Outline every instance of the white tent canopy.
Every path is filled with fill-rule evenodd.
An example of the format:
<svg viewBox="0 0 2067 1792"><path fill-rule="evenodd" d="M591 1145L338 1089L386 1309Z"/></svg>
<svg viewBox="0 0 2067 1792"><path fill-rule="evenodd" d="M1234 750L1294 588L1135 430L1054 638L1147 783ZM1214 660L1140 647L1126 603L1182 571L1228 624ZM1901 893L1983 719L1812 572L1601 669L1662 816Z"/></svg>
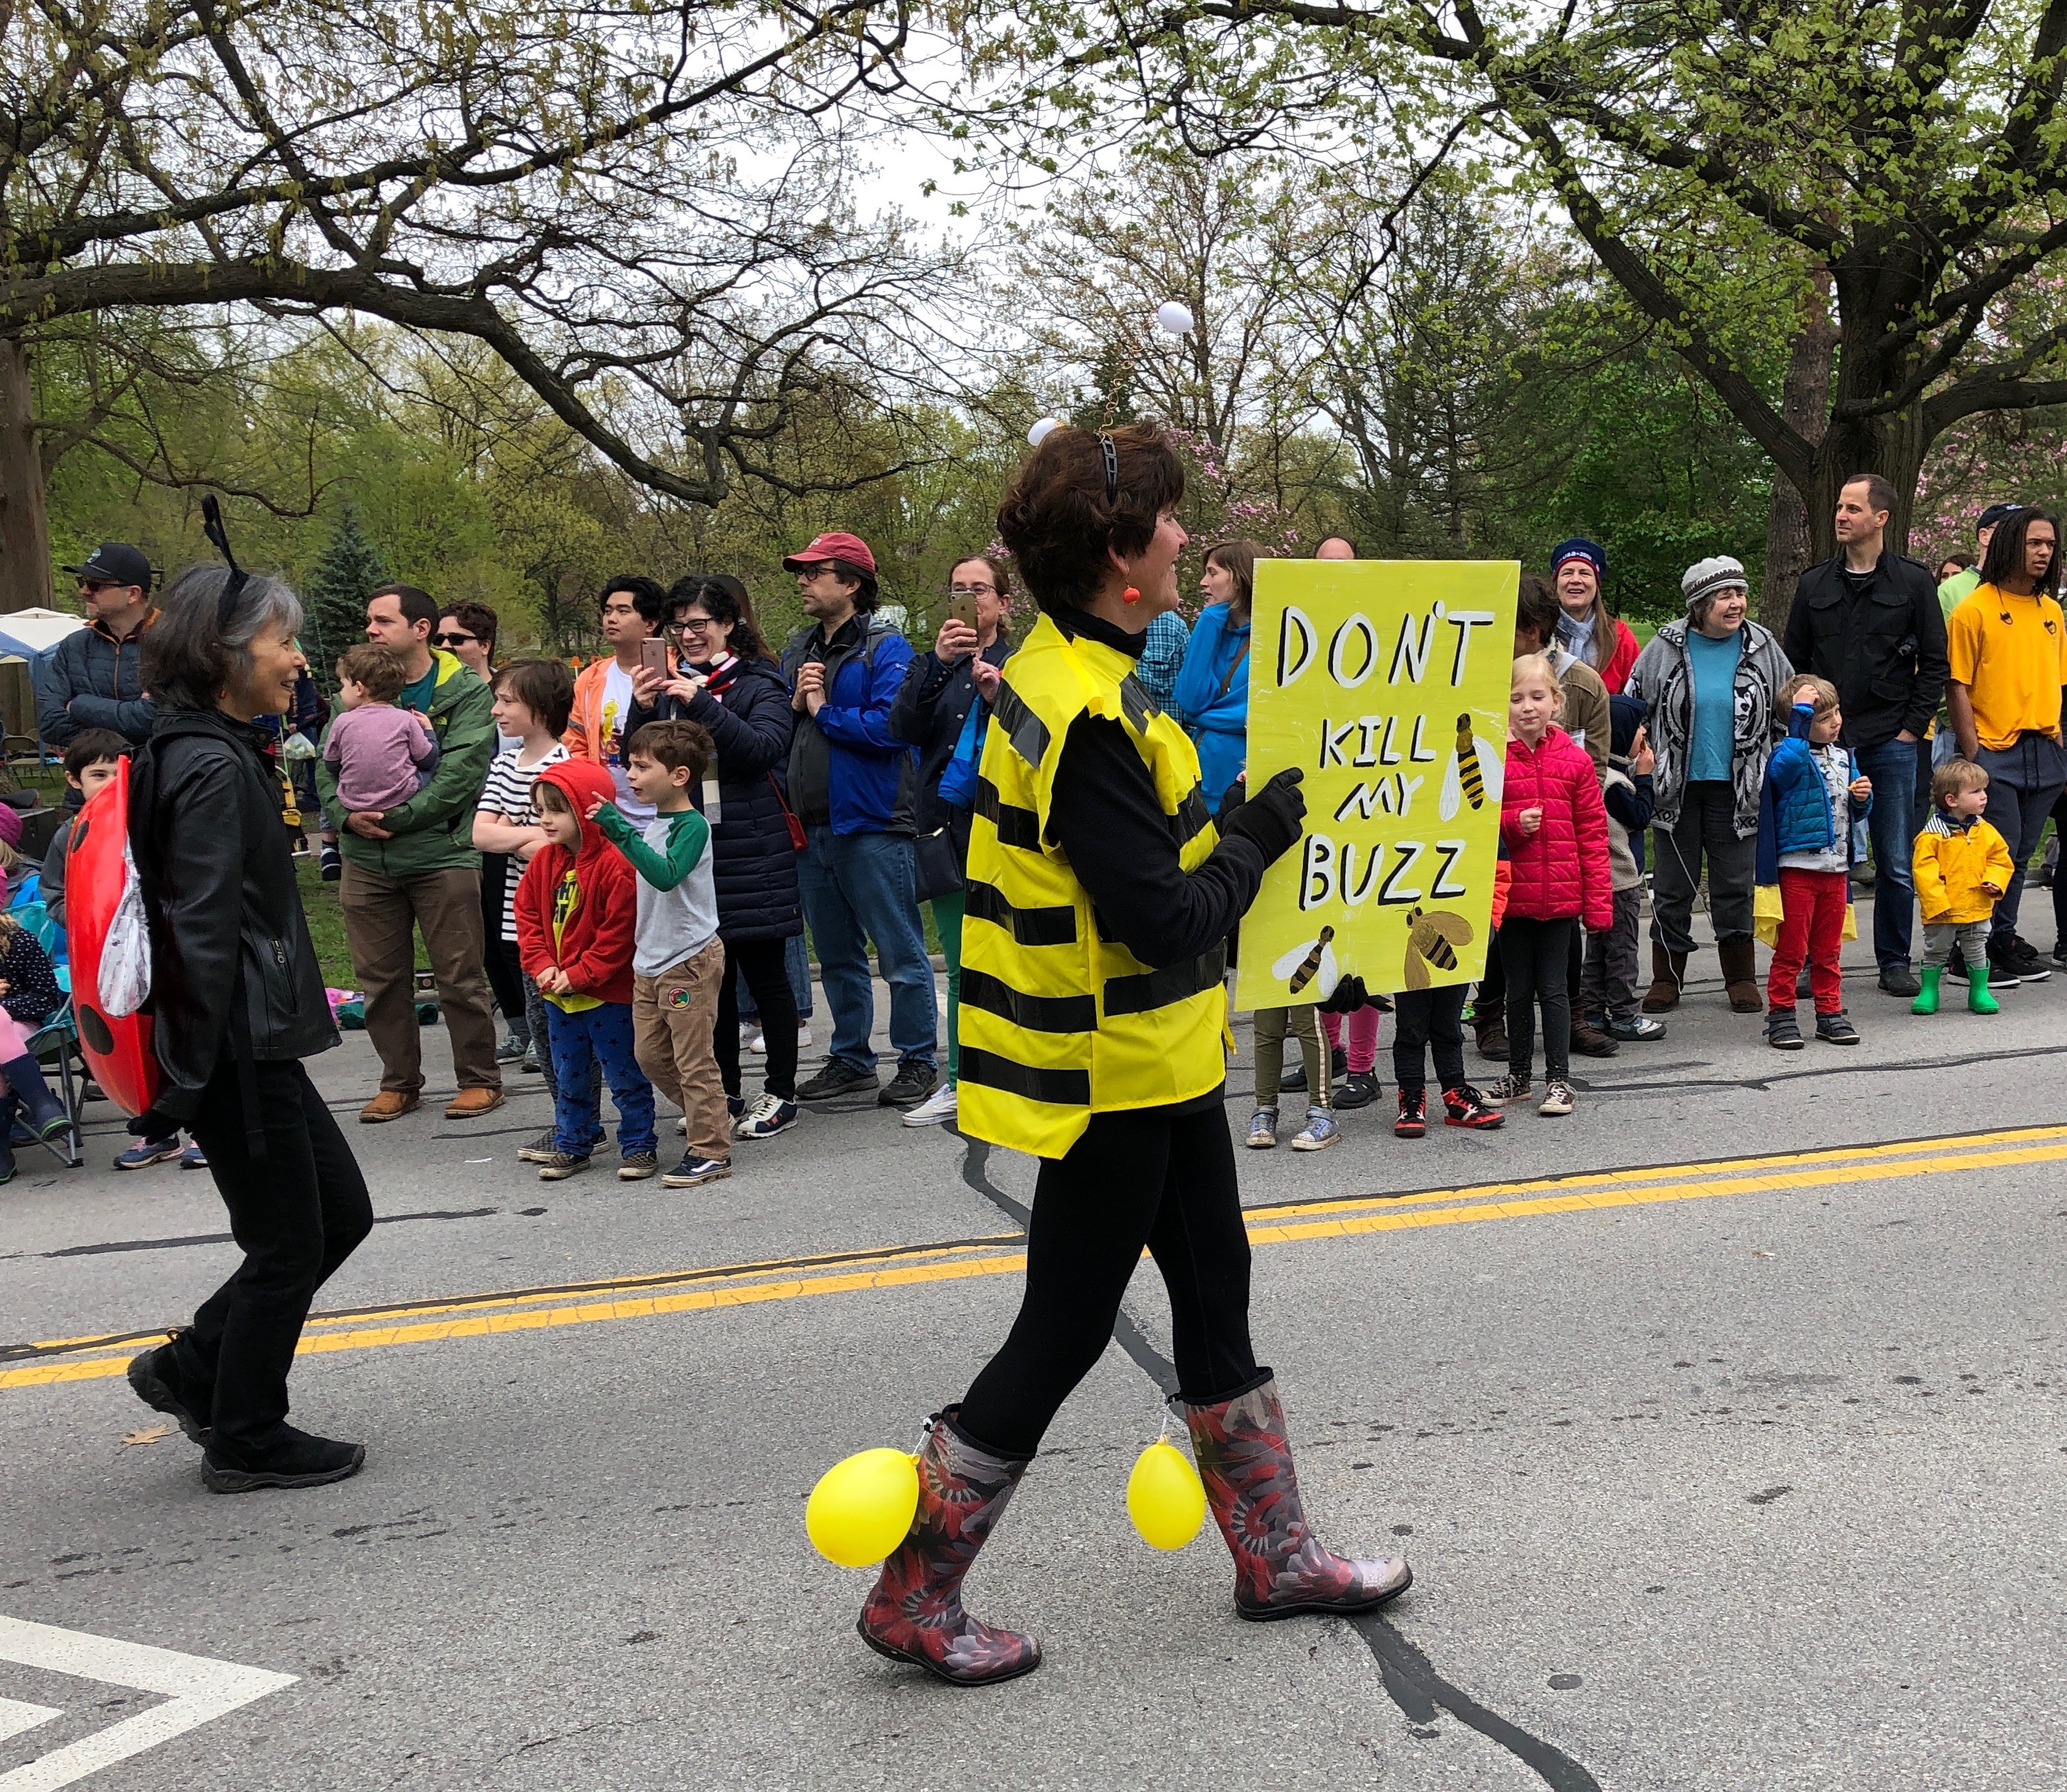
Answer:
<svg viewBox="0 0 2067 1792"><path fill-rule="evenodd" d="M14 649L33 655L49 649L67 636L86 625L80 616L44 607L31 607L10 612L0 612L0 640L12 644Z"/></svg>

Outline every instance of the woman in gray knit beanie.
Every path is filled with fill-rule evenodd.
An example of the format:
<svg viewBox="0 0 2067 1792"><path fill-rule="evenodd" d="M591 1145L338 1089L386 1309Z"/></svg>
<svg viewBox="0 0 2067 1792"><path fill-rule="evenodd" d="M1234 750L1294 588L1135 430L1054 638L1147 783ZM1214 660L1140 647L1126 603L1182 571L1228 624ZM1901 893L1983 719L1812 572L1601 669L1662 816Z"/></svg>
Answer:
<svg viewBox="0 0 2067 1792"><path fill-rule="evenodd" d="M1656 755L1654 782L1653 982L1642 1004L1646 1012L1662 1013L1676 1006L1695 945L1691 933L1691 912L1705 860L1719 962L1733 1011L1763 1012L1754 961L1753 898L1758 811L1766 761L1786 728L1777 693L1793 672L1773 634L1748 617L1748 578L1740 560L1716 555L1688 567L1682 582L1688 615L1665 624L1641 653L1630 676L1626 691L1648 705L1648 738Z"/></svg>

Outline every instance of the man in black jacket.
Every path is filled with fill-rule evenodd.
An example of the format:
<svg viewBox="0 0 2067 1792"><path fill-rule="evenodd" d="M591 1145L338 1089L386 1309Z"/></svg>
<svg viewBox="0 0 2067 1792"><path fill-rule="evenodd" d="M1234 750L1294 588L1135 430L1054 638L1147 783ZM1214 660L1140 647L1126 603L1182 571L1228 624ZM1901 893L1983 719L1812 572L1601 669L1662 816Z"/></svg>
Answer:
<svg viewBox="0 0 2067 1792"><path fill-rule="evenodd" d="M139 665L142 633L158 616L149 599L156 576L145 555L131 544L107 541L82 565L63 568L78 577L79 595L95 612L91 624L65 636L44 659L35 680L38 724L42 740L54 746L66 747L83 729L112 729L139 746L151 738L155 706L145 694Z"/></svg>
<svg viewBox="0 0 2067 1792"><path fill-rule="evenodd" d="M1822 677L1838 687L1844 715L1843 737L1874 788L1869 823L1876 873L1874 933L1880 988L1892 996L1912 998L1919 988L1910 965L1914 905L1911 867L1919 758L1917 746L1935 713L1948 674L1944 620L1929 568L1885 548L1883 532L1897 497L1890 483L1876 473L1850 478L1842 488L1834 519L1839 554L1803 573L1797 586L1782 648L1793 668Z"/></svg>

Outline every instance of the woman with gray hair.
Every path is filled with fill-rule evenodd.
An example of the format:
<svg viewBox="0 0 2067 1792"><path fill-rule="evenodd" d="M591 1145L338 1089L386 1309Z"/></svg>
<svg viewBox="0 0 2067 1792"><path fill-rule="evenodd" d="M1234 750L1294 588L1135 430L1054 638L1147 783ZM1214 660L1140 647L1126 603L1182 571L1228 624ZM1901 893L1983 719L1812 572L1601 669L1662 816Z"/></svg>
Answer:
<svg viewBox="0 0 2067 1792"><path fill-rule="evenodd" d="M130 792L130 838L147 910L152 957L151 1004L161 1085L150 1109L129 1123L132 1133L156 1139L188 1128L205 1152L245 1260L170 1342L134 1359L128 1378L144 1403L173 1416L204 1451L204 1481L216 1493L311 1485L347 1477L363 1465L363 1446L313 1436L287 1424L287 1376L313 1294L371 1230L371 1201L351 1149L300 1061L338 1042L282 822L282 784L255 717L285 713L306 662L295 642L303 609L281 581L229 566L193 567L174 581L143 647L144 681L157 703L152 738L135 758Z"/></svg>
<svg viewBox="0 0 2067 1792"><path fill-rule="evenodd" d="M1654 779L1653 981L1641 1005L1647 1014L1667 1012L1679 999L1693 946L1690 920L1705 860L1718 959L1732 1011L1761 1014L1764 1005L1754 969L1753 897L1758 812L1766 761L1787 728L1777 694L1793 671L1775 636L1748 616L1748 582L1743 565L1733 557L1716 556L1695 563L1682 578L1687 616L1664 624L1642 652L1630 674L1626 692L1647 703L1648 737L1656 758Z"/></svg>

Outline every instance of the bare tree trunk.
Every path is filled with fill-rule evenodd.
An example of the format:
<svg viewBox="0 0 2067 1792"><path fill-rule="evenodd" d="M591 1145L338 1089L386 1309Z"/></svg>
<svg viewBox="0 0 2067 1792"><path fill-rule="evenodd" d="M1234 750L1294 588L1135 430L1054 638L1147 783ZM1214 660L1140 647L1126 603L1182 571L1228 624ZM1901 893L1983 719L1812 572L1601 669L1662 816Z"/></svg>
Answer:
<svg viewBox="0 0 2067 1792"><path fill-rule="evenodd" d="M1829 276L1821 273L1804 303L1801 325L1791 344L1782 392L1782 415L1785 422L1813 443L1821 443L1829 412L1833 357L1838 333L1829 317ZM1772 490L1764 577L1757 606L1757 618L1776 633L1783 632L1797 580L1815 559L1818 533L1828 534L1828 518L1818 532L1809 507L1820 494L1805 494L1776 469Z"/></svg>
<svg viewBox="0 0 2067 1792"><path fill-rule="evenodd" d="M0 338L0 612L52 603L51 563L43 469L35 432L29 346L19 338Z"/></svg>

